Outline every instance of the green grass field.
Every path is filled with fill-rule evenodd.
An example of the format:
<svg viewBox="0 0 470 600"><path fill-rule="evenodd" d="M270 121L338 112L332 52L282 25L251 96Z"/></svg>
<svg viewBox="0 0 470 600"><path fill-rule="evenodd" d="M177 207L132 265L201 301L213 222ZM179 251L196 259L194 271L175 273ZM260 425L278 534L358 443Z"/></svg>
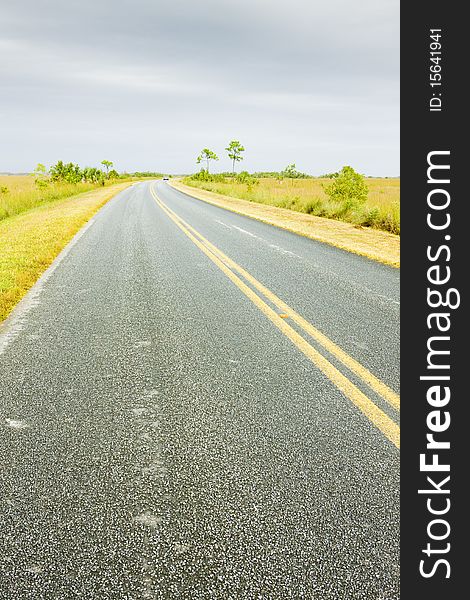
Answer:
<svg viewBox="0 0 470 600"><path fill-rule="evenodd" d="M332 180L319 178L299 179L290 179L260 178L258 184L240 183L227 178L225 182L198 181L187 177L182 181L187 185L229 196L263 204L271 205L317 216L347 221L356 225L376 228L396 234L400 234L400 180L396 178L367 178L366 182L369 189L368 200L364 206L346 214L340 212L338 204L329 199L324 190L324 185L330 184Z"/></svg>

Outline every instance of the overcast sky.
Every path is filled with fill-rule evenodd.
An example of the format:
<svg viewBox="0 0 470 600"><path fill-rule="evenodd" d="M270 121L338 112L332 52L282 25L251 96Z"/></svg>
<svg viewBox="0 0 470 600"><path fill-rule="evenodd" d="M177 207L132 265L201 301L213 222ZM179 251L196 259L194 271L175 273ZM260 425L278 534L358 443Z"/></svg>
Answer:
<svg viewBox="0 0 470 600"><path fill-rule="evenodd" d="M0 0L0 171L31 171L39 161L49 165L59 159L95 166L103 159L113 160L118 170L158 170L170 172L191 172L198 168L194 160L202 147L211 148L220 155L217 171L231 168L223 150L231 139L238 139L247 147L243 167L249 170L279 170L294 161L300 170L315 174L333 171L348 163L368 175L399 175L399 0L259 0Z"/></svg>

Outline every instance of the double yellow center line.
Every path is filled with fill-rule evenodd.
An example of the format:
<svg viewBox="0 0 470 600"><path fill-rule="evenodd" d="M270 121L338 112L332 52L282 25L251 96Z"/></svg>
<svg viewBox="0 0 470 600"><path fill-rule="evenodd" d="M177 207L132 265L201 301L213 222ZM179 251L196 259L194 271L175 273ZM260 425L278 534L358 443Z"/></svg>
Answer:
<svg viewBox="0 0 470 600"><path fill-rule="evenodd" d="M332 355L371 389L385 400L394 410L399 411L400 407L399 396L357 361L350 356L336 344L295 311L238 264L227 256L173 211L158 197L152 185L150 191L157 204L179 228L253 303L312 363L324 373L345 396L398 448L400 447L400 427L353 383L303 337L285 320L286 316L325 350ZM281 312L282 316L270 307L261 296L270 302Z"/></svg>

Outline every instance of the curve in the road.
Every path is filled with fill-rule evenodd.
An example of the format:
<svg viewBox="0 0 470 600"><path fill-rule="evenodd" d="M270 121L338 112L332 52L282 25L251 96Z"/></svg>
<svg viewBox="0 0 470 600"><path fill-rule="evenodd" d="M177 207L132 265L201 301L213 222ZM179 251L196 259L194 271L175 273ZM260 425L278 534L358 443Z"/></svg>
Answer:
<svg viewBox="0 0 470 600"><path fill-rule="evenodd" d="M356 374L370 387L379 394L394 408L399 410L399 398L397 394L333 342L294 311L246 271L212 244L201 234L180 217L161 200L152 186L150 191L157 204L181 230L238 288L246 296L259 308L286 337L292 341L301 352L334 383L359 410L398 448L400 447L400 429L393 419L378 407L374 402L294 329L285 321L285 317L290 317L317 341L326 350L338 358L345 366ZM274 310L241 279L236 275L235 270L239 273L278 308L286 312L281 315Z"/></svg>

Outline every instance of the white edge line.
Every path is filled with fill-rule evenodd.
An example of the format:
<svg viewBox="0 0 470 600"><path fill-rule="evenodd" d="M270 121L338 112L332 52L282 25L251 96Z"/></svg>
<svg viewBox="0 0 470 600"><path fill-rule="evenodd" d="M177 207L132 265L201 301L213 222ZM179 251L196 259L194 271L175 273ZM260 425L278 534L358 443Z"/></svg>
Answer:
<svg viewBox="0 0 470 600"><path fill-rule="evenodd" d="M214 219L214 221L221 225L230 230L232 229L232 227L217 219Z"/></svg>
<svg viewBox="0 0 470 600"><path fill-rule="evenodd" d="M292 251L287 250L278 245L269 243L268 241L261 237L236 225L232 224L230 226L215 218L214 221L230 229L235 229L244 234L245 234L266 244L271 248L283 254L301 259L303 257ZM179 189L170 184L169 187L178 192L191 198L230 212L234 214L260 222L264 223L282 230L286 230L285 228L279 227L261 219L258 219L216 204L215 202L194 196L187 192ZM363 286L360 286L362 290L374 296L385 300L389 303L399 306L401 302ZM306 239L312 239L321 243L325 243L331 247L335 247L327 242L323 242L314 238L307 237ZM385 264L378 260L365 257L366 258L380 264ZM339 248L340 250L348 252L357 256L361 256L353 252ZM292 234L300 235L296 233L291 231Z"/></svg>

